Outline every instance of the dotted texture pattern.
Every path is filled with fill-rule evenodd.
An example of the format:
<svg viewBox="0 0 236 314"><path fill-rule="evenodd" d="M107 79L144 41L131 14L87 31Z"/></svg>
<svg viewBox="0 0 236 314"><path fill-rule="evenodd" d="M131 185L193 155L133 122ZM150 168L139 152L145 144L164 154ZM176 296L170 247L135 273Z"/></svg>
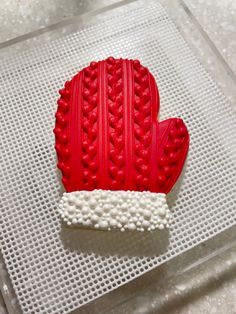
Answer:
<svg viewBox="0 0 236 314"><path fill-rule="evenodd" d="M1 147L1 198L0 243L6 265L22 309L24 313L66 313L100 296L174 257L235 224L236 182L236 115L212 79L199 63L163 9L156 3L147 7L141 6L137 9L127 9L128 12L87 27L77 32L14 57L0 61ZM96 231L68 229L61 224L56 208L62 194L62 190L56 164L53 129L54 125L54 114L56 110L57 92L64 82L92 60L103 59L110 55L116 57L137 58L150 69L157 81L161 100L161 119L179 115L184 119L190 133L191 143L185 172L181 185L177 183L169 198L169 205L173 212L173 223L168 235L164 231L142 234L132 233L109 233Z"/></svg>
<svg viewBox="0 0 236 314"><path fill-rule="evenodd" d="M111 57L100 62L94 62L74 76L71 81L66 81L64 88L59 91L61 95L58 101L58 108L55 115L56 121L54 130L56 142L55 146L58 158L58 167L62 173L62 182L67 192L82 190L92 190L96 189L111 190L132 190L168 193L178 178L186 158L189 145L189 135L183 121L179 118L167 119L158 124L157 117L159 110L159 96L155 80L146 67L142 66L138 60L116 59ZM108 85L108 81L116 83L112 86Z"/></svg>

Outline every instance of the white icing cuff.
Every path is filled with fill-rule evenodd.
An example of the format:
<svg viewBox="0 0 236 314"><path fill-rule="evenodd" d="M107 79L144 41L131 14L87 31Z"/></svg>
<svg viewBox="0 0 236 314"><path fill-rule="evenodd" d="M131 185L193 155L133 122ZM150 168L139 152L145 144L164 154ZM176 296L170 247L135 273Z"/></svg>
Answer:
<svg viewBox="0 0 236 314"><path fill-rule="evenodd" d="M76 225L88 228L92 228L105 230L118 229L122 231L128 230L147 231L151 231L157 229L161 229L168 228L171 221L171 213L166 202L166 195L161 193L142 192L130 191L92 190L94 191L79 191L68 193L64 193L59 204L59 212L63 220L69 225Z"/></svg>

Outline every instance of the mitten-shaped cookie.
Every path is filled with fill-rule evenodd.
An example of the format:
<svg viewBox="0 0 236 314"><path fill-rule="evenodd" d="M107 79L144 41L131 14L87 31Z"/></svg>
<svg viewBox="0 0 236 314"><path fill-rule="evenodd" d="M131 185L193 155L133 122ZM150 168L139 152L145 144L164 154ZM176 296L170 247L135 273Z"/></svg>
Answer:
<svg viewBox="0 0 236 314"><path fill-rule="evenodd" d="M59 91L60 97L56 114L56 125L54 131L56 139L56 148L58 160L58 167L62 173L62 181L66 190L59 204L59 211L64 221L69 225L74 224L89 228L112 230L110 229L149 231L157 228L162 229L169 226L171 215L166 202L166 194L170 191L180 174L186 157L189 145L189 137L187 129L183 121L179 118L172 118L161 122L157 120L159 109L159 95L156 83L151 73L138 60L116 59L110 57L105 60L97 62L91 62L89 66L83 69L65 84L64 88Z"/></svg>

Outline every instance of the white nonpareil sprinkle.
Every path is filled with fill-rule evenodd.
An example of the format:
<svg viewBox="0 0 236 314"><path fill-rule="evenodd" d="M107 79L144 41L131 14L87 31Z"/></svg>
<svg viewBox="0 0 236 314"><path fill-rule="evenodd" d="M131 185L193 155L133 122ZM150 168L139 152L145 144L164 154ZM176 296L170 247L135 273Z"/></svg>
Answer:
<svg viewBox="0 0 236 314"><path fill-rule="evenodd" d="M59 205L59 212L63 220L69 225L74 225L105 230L119 229L122 231L128 230L147 231L151 231L157 229L161 230L169 227L171 220L171 214L166 201L166 195L161 193L142 192L132 191L125 191L96 190L92 191L79 191L68 193L64 193Z"/></svg>

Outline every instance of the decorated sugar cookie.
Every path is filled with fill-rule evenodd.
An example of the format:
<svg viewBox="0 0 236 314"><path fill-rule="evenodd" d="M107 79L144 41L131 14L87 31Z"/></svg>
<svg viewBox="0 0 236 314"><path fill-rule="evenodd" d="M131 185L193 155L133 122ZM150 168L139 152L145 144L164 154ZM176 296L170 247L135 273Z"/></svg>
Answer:
<svg viewBox="0 0 236 314"><path fill-rule="evenodd" d="M166 202L166 195L171 189L181 173L186 157L189 145L189 134L183 121L179 118L172 118L159 122L157 118L159 110L159 95L155 79L146 67L142 66L138 60L116 59L110 57L105 60L97 62L91 62L89 66L83 69L70 80L66 82L64 88L59 91L60 97L56 114L56 123L54 131L56 139L55 145L58 159L58 166L62 174L62 182L66 191L63 195L59 205L59 211L62 218L68 225L77 225L82 227L109 230L113 229L147 231L168 227L171 220L171 214Z"/></svg>

